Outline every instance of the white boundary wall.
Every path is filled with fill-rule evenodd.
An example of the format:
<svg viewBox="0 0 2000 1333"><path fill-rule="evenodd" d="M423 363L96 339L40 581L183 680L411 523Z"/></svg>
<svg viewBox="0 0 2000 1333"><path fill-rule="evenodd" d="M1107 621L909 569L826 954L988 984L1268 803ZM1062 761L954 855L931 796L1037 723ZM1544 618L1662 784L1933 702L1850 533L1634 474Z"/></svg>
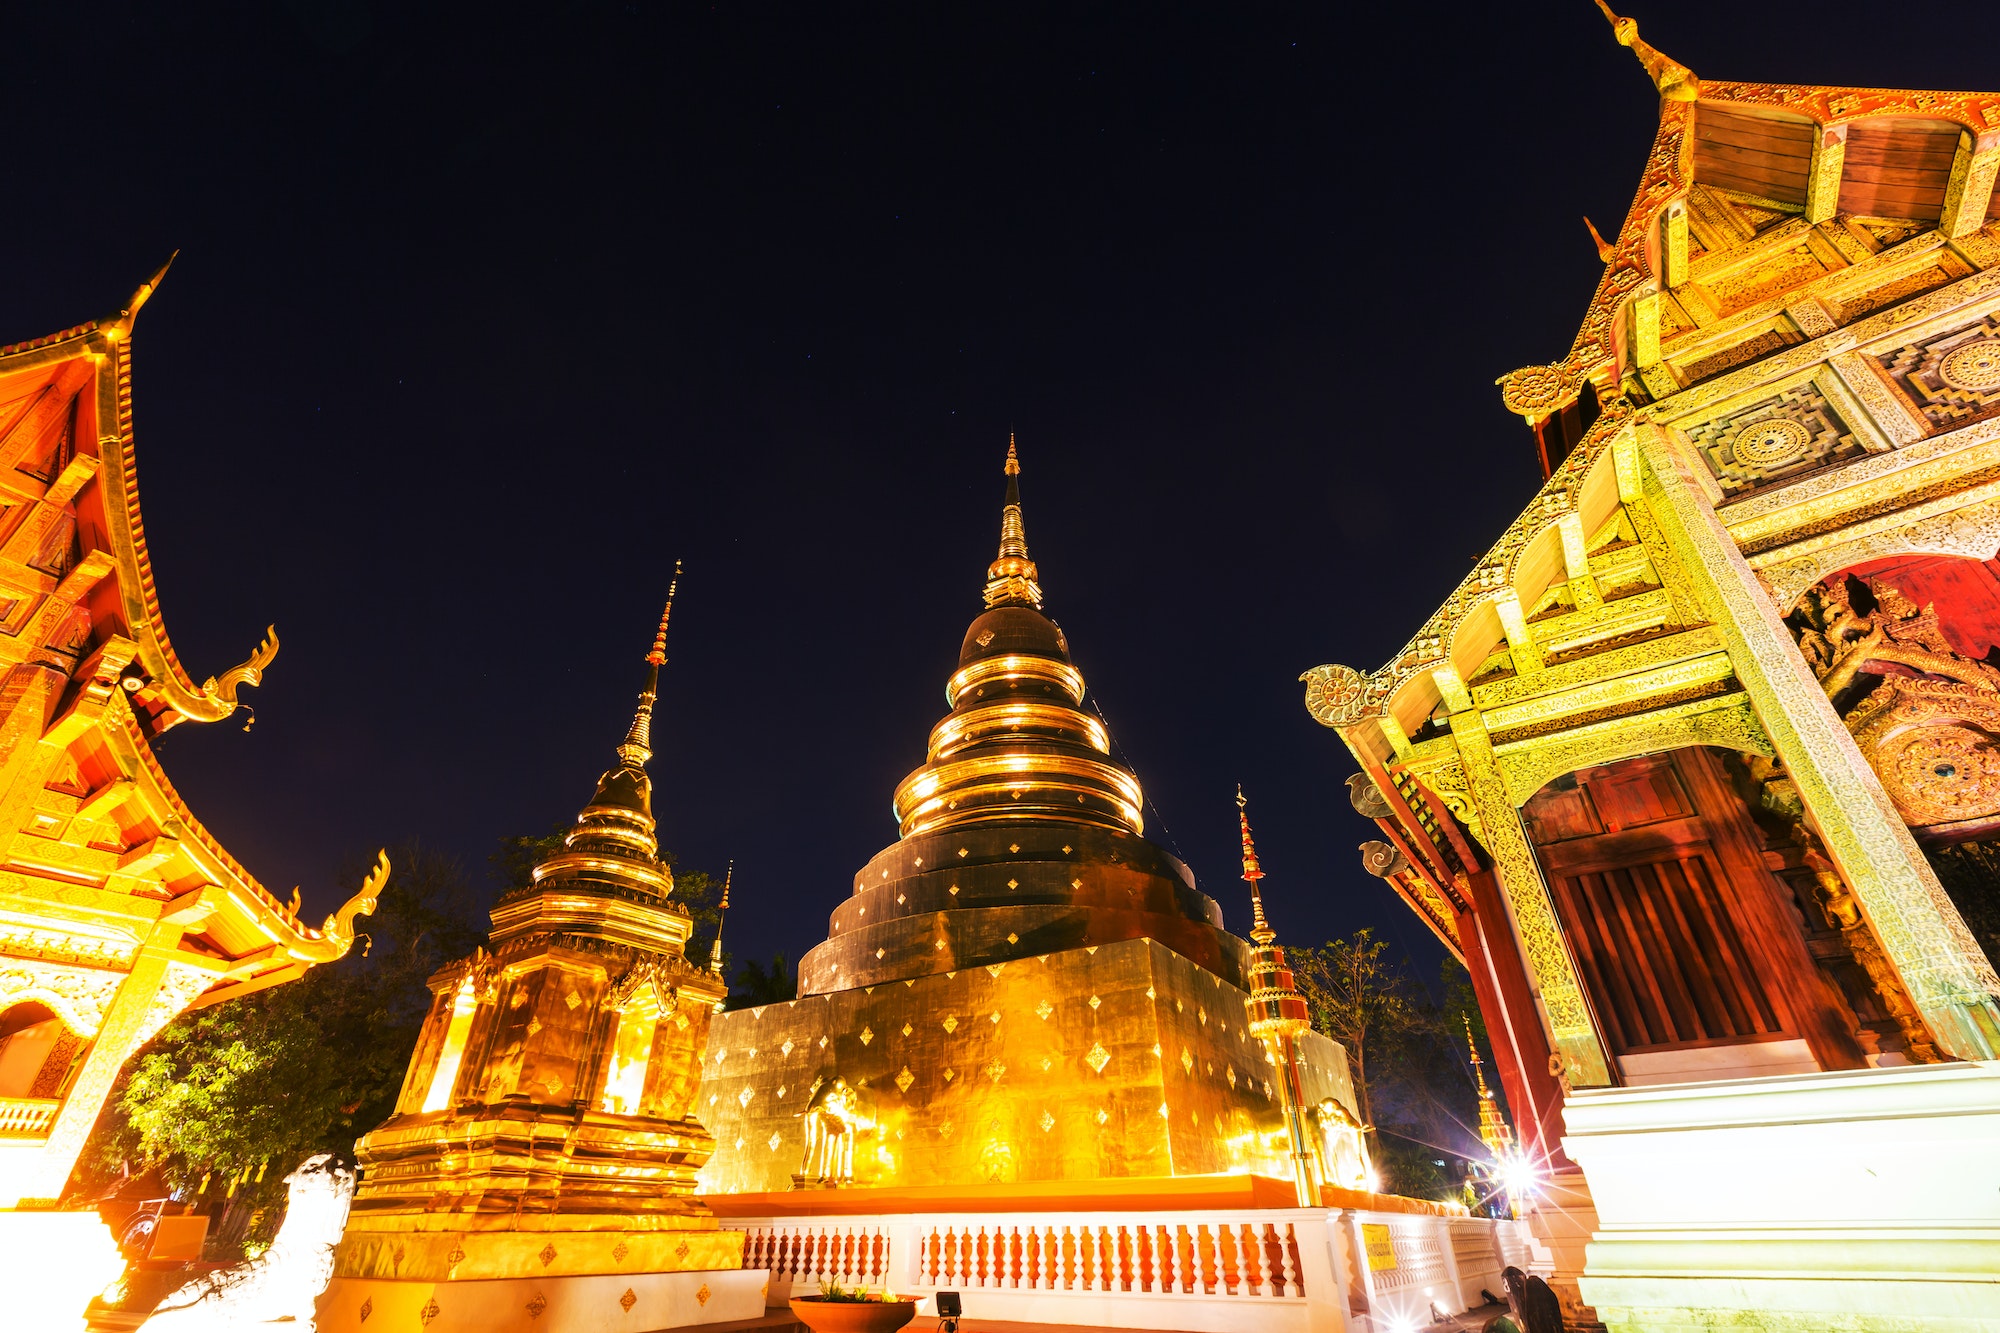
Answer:
<svg viewBox="0 0 2000 1333"><path fill-rule="evenodd" d="M1325 1209L1252 1209L1167 1213L1050 1211L724 1219L724 1226L747 1232L745 1266L771 1269L770 1303L781 1306L791 1291L809 1292L822 1282L891 1290L925 1299L940 1289L961 1293L967 1318L1202 1333L1378 1333L1431 1323L1431 1307L1452 1315L1482 1303L1481 1288L1500 1293L1502 1268L1525 1258L1529 1240L1521 1224L1483 1219Z"/></svg>

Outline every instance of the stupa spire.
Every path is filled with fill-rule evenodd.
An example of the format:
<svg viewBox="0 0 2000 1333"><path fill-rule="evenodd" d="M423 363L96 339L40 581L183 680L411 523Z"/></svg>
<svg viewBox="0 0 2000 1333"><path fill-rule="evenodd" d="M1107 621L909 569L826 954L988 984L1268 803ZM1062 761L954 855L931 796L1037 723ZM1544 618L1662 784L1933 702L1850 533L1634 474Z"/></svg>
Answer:
<svg viewBox="0 0 2000 1333"><path fill-rule="evenodd" d="M1239 783L1237 798L1242 847L1243 878L1251 885L1253 911L1253 927L1250 933L1251 939L1259 945L1269 945L1275 941L1276 935L1266 919L1259 882L1264 876L1255 848L1251 829L1247 817L1247 802Z"/></svg>
<svg viewBox="0 0 2000 1333"><path fill-rule="evenodd" d="M647 671L634 718L624 739L618 747L618 755L628 765L642 768L651 759L650 728L653 709L657 698L660 667L666 662L665 643L681 565L678 560L653 644L646 656Z"/></svg>
<svg viewBox="0 0 2000 1333"><path fill-rule="evenodd" d="M1595 0L1610 23L1617 41L1632 49L1665 100L1691 102L1700 96L1700 81L1690 69L1640 39L1636 20L1616 15L1605 0Z"/></svg>
<svg viewBox="0 0 2000 1333"><path fill-rule="evenodd" d="M1020 605L1040 609L1042 600L1037 567L1029 556L1025 535L1018 481L1020 470L1015 439L1011 431L1004 471L1007 481L999 553L989 567L984 599L987 608L1008 605Z"/></svg>
<svg viewBox="0 0 2000 1333"><path fill-rule="evenodd" d="M709 969L714 975L721 976L723 972L722 927L729 905L729 896L733 873L733 857L728 864L718 910L717 932L711 948L711 955Z"/></svg>

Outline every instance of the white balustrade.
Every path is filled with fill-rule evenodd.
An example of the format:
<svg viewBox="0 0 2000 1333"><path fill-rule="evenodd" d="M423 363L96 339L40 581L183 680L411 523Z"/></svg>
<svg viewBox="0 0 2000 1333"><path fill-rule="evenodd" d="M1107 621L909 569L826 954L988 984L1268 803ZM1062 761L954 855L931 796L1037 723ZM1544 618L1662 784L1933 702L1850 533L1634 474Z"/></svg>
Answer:
<svg viewBox="0 0 2000 1333"><path fill-rule="evenodd" d="M961 1292L968 1317L1113 1328L1186 1330L1190 1333L1345 1333L1352 1315L1372 1313L1425 1322L1429 1305L1453 1315L1479 1303L1481 1286L1498 1292L1502 1255L1523 1252L1521 1240L1501 1235L1519 1225L1471 1218L1315 1209L1189 1211L1181 1214L1020 1212L729 1219L724 1224L746 1232L745 1266L772 1270L771 1303L829 1281L927 1298L938 1290ZM1391 1245L1370 1259L1363 1224L1379 1243L1385 1226Z"/></svg>

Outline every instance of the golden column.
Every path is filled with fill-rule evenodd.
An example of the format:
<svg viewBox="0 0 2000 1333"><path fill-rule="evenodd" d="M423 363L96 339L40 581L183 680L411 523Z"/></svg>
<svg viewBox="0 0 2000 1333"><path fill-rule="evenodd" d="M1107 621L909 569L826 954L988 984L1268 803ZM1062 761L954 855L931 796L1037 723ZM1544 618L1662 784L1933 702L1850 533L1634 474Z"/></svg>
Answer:
<svg viewBox="0 0 2000 1333"><path fill-rule="evenodd" d="M1293 975L1264 913L1259 882L1264 875L1257 857L1247 816L1247 803L1239 785L1237 800L1242 843L1243 878L1250 884L1253 908L1251 990L1246 1002L1250 1033L1265 1045L1278 1071L1281 1109L1288 1136L1293 1177L1300 1207L1317 1207L1320 1203L1320 1167L1304 1122L1305 1096L1299 1070L1297 1038L1311 1029L1309 1008L1295 986Z"/></svg>

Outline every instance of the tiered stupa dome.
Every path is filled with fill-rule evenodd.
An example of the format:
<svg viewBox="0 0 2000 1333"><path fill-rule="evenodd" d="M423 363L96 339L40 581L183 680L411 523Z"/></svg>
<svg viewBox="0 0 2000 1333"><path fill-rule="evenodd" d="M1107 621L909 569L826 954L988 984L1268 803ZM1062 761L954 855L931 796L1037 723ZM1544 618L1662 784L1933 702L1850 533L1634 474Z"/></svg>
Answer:
<svg viewBox="0 0 2000 1333"><path fill-rule="evenodd" d="M1224 932L1219 905L1198 890L1186 865L1143 837L1143 793L1135 774L1112 757L1106 726L1084 708L1085 686L1062 629L1043 613L1039 571L1028 552L1020 497L1018 456L1010 439L999 554L988 568L984 612L971 621L945 692L950 711L931 731L926 762L898 784L893 803L902 838L875 856L856 876L853 894L832 914L830 938L801 959L801 994L825 993L1127 939L1152 938L1236 984L1245 976L1245 946Z"/></svg>

